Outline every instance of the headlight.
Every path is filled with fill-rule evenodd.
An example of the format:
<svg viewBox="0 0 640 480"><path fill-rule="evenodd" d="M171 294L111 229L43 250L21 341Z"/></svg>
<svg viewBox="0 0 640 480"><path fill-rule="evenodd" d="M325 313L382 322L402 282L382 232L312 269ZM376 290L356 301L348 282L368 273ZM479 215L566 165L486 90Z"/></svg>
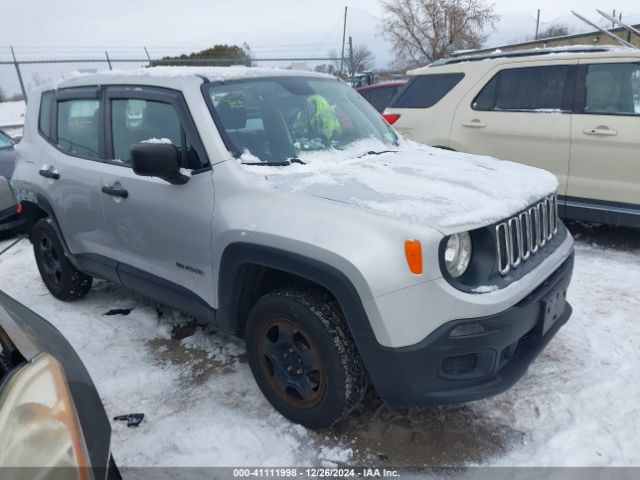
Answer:
<svg viewBox="0 0 640 480"><path fill-rule="evenodd" d="M444 254L445 265L452 278L457 278L464 274L470 263L472 252L472 245L471 238L468 232L464 232L462 233L454 234L450 236L447 242Z"/></svg>
<svg viewBox="0 0 640 480"><path fill-rule="evenodd" d="M0 467L42 467L46 468L65 467L71 478L84 479L89 478L89 463L86 449L74 406L62 368L56 359L46 354L41 354L14 374L5 385L0 395Z"/></svg>

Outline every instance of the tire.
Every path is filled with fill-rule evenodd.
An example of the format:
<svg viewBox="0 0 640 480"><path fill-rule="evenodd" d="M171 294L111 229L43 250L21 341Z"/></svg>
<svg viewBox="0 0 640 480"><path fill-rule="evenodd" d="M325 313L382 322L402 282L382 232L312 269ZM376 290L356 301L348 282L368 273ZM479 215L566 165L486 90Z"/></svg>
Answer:
<svg viewBox="0 0 640 480"><path fill-rule="evenodd" d="M249 313L245 334L247 353L250 366L257 383L263 393L277 411L290 420L311 429L318 429L331 426L346 415L362 401L368 385L368 377L361 358L345 324L341 310L334 299L324 292L313 290L299 290L288 288L267 294L256 303Z"/></svg>
<svg viewBox="0 0 640 480"><path fill-rule="evenodd" d="M56 232L48 218L42 218L36 222L33 229L32 238L35 258L41 277L51 294L62 301L72 301L83 297L90 291L92 284L92 278L76 269L65 255L63 246Z"/></svg>

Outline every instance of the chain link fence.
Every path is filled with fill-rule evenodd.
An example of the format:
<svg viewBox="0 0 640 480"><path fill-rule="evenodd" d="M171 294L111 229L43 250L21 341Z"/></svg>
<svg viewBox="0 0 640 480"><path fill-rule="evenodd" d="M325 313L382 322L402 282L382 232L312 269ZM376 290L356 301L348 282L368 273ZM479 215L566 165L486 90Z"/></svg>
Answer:
<svg viewBox="0 0 640 480"><path fill-rule="evenodd" d="M123 69L127 70L166 65L197 66L222 66L240 64L238 59L207 58L187 59L175 58L167 59L162 57L152 58L145 47L143 55L127 58L120 55L110 55L108 51L101 55L90 55L94 58L54 58L44 59L34 58L30 55L21 58L10 48L6 50L0 50L0 130L12 136L21 136L26 106L29 99L29 92L39 85L47 84L67 79L78 73L95 73L107 70ZM251 66L268 66L298 70L313 70L328 71L330 65L340 62L340 58L324 57L273 57L251 58Z"/></svg>

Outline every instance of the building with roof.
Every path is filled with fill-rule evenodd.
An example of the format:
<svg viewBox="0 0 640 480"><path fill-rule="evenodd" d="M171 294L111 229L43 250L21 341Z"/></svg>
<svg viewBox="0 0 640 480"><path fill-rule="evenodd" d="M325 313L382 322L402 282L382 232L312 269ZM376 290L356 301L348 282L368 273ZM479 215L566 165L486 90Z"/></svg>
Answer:
<svg viewBox="0 0 640 480"><path fill-rule="evenodd" d="M521 50L530 50L540 48L565 47L576 45L606 46L615 45L620 45L612 38L600 31L593 31L591 32L527 41L495 47L455 53L452 55L484 54L499 50L505 52ZM636 35L624 28L623 27L608 29L607 31L639 48L640 48L640 35ZM640 24L632 25L636 30L640 30Z"/></svg>

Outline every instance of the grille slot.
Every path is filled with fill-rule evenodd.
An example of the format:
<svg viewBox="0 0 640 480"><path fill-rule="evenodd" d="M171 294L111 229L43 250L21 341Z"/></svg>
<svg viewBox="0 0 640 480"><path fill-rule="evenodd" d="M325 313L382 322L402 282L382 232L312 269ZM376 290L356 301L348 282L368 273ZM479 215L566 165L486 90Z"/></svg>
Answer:
<svg viewBox="0 0 640 480"><path fill-rule="evenodd" d="M553 194L532 206L523 212L500 223L496 227L496 244L498 267L500 274L504 276L534 255L550 241L558 233L559 225L557 196Z"/></svg>

